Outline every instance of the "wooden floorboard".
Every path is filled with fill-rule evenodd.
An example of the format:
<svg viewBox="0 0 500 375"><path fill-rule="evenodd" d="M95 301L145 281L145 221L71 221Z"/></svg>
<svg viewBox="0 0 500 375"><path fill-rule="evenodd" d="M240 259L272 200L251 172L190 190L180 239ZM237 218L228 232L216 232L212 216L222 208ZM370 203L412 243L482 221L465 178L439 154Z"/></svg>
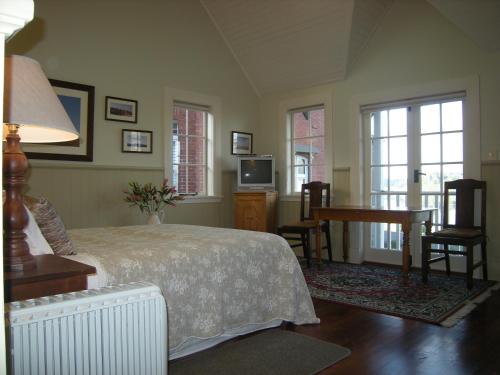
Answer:
<svg viewBox="0 0 500 375"><path fill-rule="evenodd" d="M482 374L500 374L500 291L495 291L491 297L481 304L466 317L453 327L447 328L431 324L367 311L330 302L313 299L316 312L321 321L319 325L296 326L289 324L283 328L349 347L352 351L351 356L325 370L321 374L349 375L358 374L383 375L398 374L437 374L441 375Z"/></svg>

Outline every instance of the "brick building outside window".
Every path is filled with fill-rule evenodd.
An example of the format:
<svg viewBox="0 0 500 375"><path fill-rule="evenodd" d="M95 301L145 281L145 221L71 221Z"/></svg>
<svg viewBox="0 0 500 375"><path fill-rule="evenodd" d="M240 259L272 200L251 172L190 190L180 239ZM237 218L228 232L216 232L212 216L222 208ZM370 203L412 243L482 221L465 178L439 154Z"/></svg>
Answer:
<svg viewBox="0 0 500 375"><path fill-rule="evenodd" d="M301 192L301 184L313 181L325 181L325 144L324 140L325 130L325 112L323 106L318 106L314 107L304 108L290 111L291 139L291 151L292 181L292 192Z"/></svg>
<svg viewBox="0 0 500 375"><path fill-rule="evenodd" d="M177 187L178 194L207 195L207 128L209 112L209 108L193 105L174 103L173 119L172 150L172 164L173 168L172 179L172 184Z"/></svg>

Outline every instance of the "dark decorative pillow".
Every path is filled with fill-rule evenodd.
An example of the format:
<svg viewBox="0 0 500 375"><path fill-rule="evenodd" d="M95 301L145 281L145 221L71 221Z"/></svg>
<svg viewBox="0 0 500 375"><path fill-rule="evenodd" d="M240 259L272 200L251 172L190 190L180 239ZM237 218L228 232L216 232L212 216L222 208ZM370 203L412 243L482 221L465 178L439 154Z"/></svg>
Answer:
<svg viewBox="0 0 500 375"><path fill-rule="evenodd" d="M76 252L74 247L66 232L66 230L62 220L50 202L44 197L37 199L30 197L25 197L24 202L33 215L43 235L53 250L55 255L74 255Z"/></svg>

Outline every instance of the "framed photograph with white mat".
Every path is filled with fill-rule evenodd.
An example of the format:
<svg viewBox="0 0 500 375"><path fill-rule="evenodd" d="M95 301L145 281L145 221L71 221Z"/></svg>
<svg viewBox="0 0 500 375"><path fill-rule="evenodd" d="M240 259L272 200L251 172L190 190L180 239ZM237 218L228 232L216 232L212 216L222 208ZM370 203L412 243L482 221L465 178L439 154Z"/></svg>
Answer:
<svg viewBox="0 0 500 375"><path fill-rule="evenodd" d="M231 136L232 147L231 150L231 154L236 155L251 155L253 151L253 134L251 133L240 132L236 131L232 131Z"/></svg>
<svg viewBox="0 0 500 375"><path fill-rule="evenodd" d="M152 138L152 131L141 130L123 129L122 132L122 152L127 153L153 153Z"/></svg>
<svg viewBox="0 0 500 375"><path fill-rule="evenodd" d="M107 96L105 98L105 120L119 121L120 122L137 123L138 103L136 100L127 99Z"/></svg>

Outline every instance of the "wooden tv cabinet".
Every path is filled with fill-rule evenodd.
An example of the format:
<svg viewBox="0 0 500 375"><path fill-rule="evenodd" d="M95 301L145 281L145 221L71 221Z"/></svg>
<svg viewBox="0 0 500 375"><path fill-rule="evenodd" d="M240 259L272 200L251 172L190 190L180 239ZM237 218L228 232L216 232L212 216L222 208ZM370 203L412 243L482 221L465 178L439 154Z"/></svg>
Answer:
<svg viewBox="0 0 500 375"><path fill-rule="evenodd" d="M277 199L278 195L276 191L246 191L242 192L234 192L234 221L236 229L241 229L250 230L273 233L276 233Z"/></svg>

